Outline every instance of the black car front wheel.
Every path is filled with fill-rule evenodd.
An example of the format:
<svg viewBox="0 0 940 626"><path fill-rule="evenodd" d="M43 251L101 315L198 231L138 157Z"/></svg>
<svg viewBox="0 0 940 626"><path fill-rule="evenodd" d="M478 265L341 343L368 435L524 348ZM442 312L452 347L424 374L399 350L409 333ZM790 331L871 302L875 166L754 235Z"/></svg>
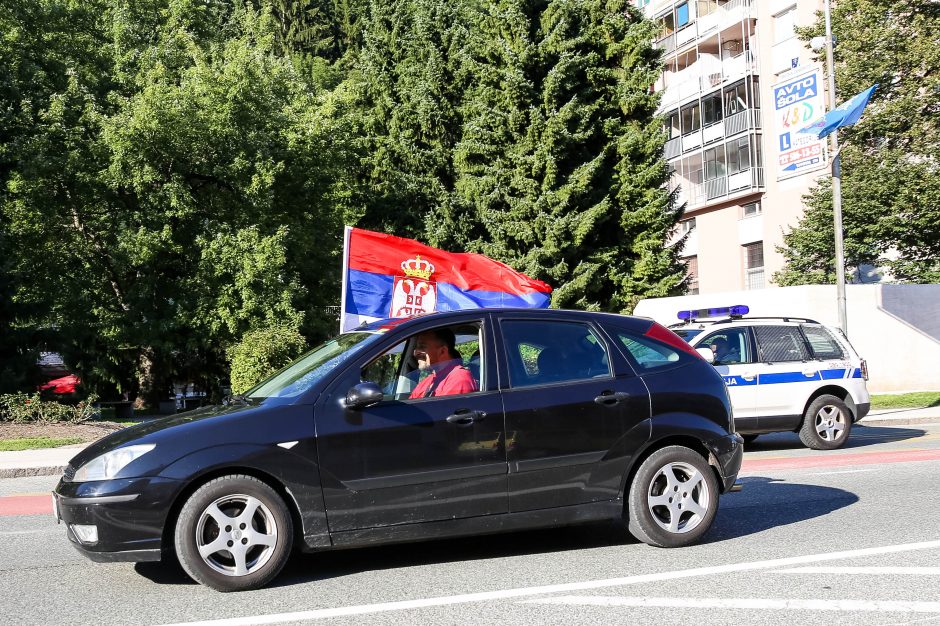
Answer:
<svg viewBox="0 0 940 626"><path fill-rule="evenodd" d="M647 544L659 547L680 547L694 543L710 528L718 508L719 490L716 477L705 459L695 451L681 446L668 446L656 451L645 460L638 470L630 487L628 499L628 528L633 535Z"/></svg>
<svg viewBox="0 0 940 626"><path fill-rule="evenodd" d="M230 475L214 479L202 486L191 495L181 510L175 530L175 547L182 567L196 581L219 591L240 591L263 587L281 571L289 556L293 538L292 520L284 501L270 486L255 478L243 475Z"/></svg>

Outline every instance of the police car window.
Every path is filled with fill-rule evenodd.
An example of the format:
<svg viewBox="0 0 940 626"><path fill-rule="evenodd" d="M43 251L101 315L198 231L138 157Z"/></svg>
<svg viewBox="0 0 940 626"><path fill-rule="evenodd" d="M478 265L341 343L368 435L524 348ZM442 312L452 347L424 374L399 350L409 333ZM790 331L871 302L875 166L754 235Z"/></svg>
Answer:
<svg viewBox="0 0 940 626"><path fill-rule="evenodd" d="M838 342L826 328L814 326L803 326L803 330L809 343L814 356L819 359L841 359L845 358L845 353L841 346Z"/></svg>
<svg viewBox="0 0 940 626"><path fill-rule="evenodd" d="M706 347L712 350L714 357L714 364L736 364L753 362L746 328L732 328L714 332L698 343L696 347Z"/></svg>
<svg viewBox="0 0 940 626"><path fill-rule="evenodd" d="M570 322L549 322L521 320L504 320L501 324L509 367L510 383L514 388L611 376L607 349L589 325Z"/></svg>
<svg viewBox="0 0 940 626"><path fill-rule="evenodd" d="M669 366L679 361L680 357L679 353L668 346L651 340L621 331L616 331L617 338L632 356L641 369L647 371Z"/></svg>
<svg viewBox="0 0 940 626"><path fill-rule="evenodd" d="M806 346L799 328L795 326L754 325L753 329L761 352L761 360L768 362L802 361L810 359Z"/></svg>

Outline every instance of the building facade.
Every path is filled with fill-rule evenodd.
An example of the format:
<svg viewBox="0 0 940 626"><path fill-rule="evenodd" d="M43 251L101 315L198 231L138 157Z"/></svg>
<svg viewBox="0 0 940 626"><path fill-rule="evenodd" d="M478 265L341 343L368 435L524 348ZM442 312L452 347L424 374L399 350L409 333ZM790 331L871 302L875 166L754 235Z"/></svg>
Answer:
<svg viewBox="0 0 940 626"><path fill-rule="evenodd" d="M677 235L689 234L683 251L690 273L689 294L701 294L771 287L773 273L783 268L784 258L776 249L783 244L783 234L797 223L803 212L802 197L820 176L829 176L827 143L795 132L826 111L825 72L795 33L795 27L813 24L824 0L634 0L647 16L662 25L656 45L664 51L665 71L654 87L662 95L660 111L664 117L669 138L664 150L672 172L671 186L686 210Z"/></svg>

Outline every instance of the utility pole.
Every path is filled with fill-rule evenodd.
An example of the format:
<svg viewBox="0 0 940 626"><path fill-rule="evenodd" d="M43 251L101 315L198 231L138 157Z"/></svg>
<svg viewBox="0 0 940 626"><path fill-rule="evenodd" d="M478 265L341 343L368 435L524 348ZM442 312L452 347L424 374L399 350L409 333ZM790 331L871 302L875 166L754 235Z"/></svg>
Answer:
<svg viewBox="0 0 940 626"><path fill-rule="evenodd" d="M847 325L845 269L842 215L841 168L837 129L830 134L832 179L833 214L834 226L835 259L837 282L837 302L839 317L839 324L843 332L847 335ZM836 108L836 97L833 40L831 25L831 17L830 0L825 0L825 41L828 72L828 95L830 112Z"/></svg>

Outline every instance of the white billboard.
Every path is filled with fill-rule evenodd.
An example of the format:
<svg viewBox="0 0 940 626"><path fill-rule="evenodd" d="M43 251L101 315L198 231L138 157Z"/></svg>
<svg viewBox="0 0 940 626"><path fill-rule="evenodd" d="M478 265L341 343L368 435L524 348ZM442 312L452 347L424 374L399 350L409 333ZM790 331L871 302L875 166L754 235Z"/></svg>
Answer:
<svg viewBox="0 0 940 626"><path fill-rule="evenodd" d="M805 127L811 122L825 114L825 102L821 69L817 68L809 72L780 81L773 88L774 110L774 130L776 134L777 176L778 180L802 174L825 166L827 161L826 139L820 140L808 134L796 134L799 130Z"/></svg>

